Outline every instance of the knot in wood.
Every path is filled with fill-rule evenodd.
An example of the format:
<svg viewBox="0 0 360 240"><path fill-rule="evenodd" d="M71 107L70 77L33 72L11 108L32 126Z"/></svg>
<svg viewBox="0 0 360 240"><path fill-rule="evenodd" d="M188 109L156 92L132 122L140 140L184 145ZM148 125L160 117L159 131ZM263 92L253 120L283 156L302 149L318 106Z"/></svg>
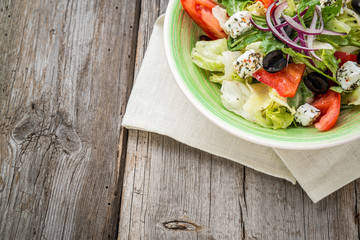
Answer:
<svg viewBox="0 0 360 240"><path fill-rule="evenodd" d="M61 125L57 130L56 135L58 139L59 143L62 147L65 152L70 153L77 152L81 147L81 143L80 139L74 130L70 127L63 125Z"/></svg>
<svg viewBox="0 0 360 240"><path fill-rule="evenodd" d="M201 227L195 224L190 222L184 221L173 220L173 221L164 222L163 225L166 229L172 230L189 231L198 231L202 228Z"/></svg>
<svg viewBox="0 0 360 240"><path fill-rule="evenodd" d="M35 134L39 129L40 127L40 122L35 115L28 115L26 114L16 125L13 131L13 138L14 138L16 142L20 143L24 141L28 137Z"/></svg>

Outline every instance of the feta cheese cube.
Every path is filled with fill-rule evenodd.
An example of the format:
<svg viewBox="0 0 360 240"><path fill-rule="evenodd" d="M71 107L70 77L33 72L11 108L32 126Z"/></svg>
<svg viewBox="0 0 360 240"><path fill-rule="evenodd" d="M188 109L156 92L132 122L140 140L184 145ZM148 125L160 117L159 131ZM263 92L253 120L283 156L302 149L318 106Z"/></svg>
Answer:
<svg viewBox="0 0 360 240"><path fill-rule="evenodd" d="M349 61L339 68L337 72L336 77L341 86L344 90L353 90L357 88L360 84L360 66L356 63L352 61Z"/></svg>
<svg viewBox="0 0 360 240"><path fill-rule="evenodd" d="M255 50L252 49L247 51L239 57L237 59L233 64L240 78L245 79L252 76L252 74L258 70L262 67L263 58L261 53L255 51Z"/></svg>
<svg viewBox="0 0 360 240"><path fill-rule="evenodd" d="M297 110L295 114L295 120L303 126L308 126L315 122L318 117L320 116L321 112L320 110L311 105L307 103L304 103L306 104L300 106Z"/></svg>
<svg viewBox="0 0 360 240"><path fill-rule="evenodd" d="M252 14L248 11L239 11L232 15L226 22L224 26L224 31L233 38L237 38L247 31L251 29L252 25L250 21L251 15Z"/></svg>

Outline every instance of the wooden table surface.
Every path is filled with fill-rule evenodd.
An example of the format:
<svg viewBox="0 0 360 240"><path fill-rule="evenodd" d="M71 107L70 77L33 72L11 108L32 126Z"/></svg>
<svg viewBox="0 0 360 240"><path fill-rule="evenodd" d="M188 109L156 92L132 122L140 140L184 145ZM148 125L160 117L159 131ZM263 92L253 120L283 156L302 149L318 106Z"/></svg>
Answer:
<svg viewBox="0 0 360 240"><path fill-rule="evenodd" d="M167 0L0 0L0 6L0 239L277 239L360 239L359 213L360 199L360 180L355 181L317 204L313 204L299 186L255 171L232 162L189 147L164 136L140 131L128 131L120 126L132 87L140 67L156 17L166 12Z"/></svg>

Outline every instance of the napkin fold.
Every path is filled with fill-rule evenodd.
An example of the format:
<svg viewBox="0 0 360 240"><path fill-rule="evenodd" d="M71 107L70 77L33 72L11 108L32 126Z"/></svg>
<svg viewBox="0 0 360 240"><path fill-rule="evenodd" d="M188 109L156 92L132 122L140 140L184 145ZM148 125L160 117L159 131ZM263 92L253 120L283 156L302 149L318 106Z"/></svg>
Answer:
<svg viewBox="0 0 360 240"><path fill-rule="evenodd" d="M295 184L297 180L309 197L316 202L352 181L360 177L360 161L357 155L360 145L359 141L329 149L305 151L297 151L277 149L258 145L233 136L215 125L202 115L187 99L183 94L172 75L167 62L164 49L163 30L164 16L160 16L156 22L140 71L133 87L122 124L125 128L153 132L168 136L187 145L236 162L261 172L277 177L285 179Z"/></svg>

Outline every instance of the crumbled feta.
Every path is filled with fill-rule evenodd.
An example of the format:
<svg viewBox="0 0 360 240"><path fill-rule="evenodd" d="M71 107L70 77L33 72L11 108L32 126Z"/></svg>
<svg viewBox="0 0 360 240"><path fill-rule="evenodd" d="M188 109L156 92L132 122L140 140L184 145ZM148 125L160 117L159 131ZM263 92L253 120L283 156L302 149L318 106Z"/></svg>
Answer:
<svg viewBox="0 0 360 240"><path fill-rule="evenodd" d="M252 25L250 21L251 15L252 14L248 11L239 11L232 15L227 21L224 26L224 31L233 38L237 38L245 32L251 29Z"/></svg>
<svg viewBox="0 0 360 240"><path fill-rule="evenodd" d="M331 5L336 4L337 1L335 0L320 0L320 7L323 8ZM341 14L343 13L343 9L346 7L348 0L342 0L342 7L340 13Z"/></svg>
<svg viewBox="0 0 360 240"><path fill-rule="evenodd" d="M320 0L320 4L321 8L323 8L331 5L336 3L338 1L336 0ZM342 6L343 8L347 6L346 5L348 1L349 0L342 0Z"/></svg>
<svg viewBox="0 0 360 240"><path fill-rule="evenodd" d="M320 4L321 8L323 8L327 6L329 6L336 3L336 0L320 0Z"/></svg>
<svg viewBox="0 0 360 240"><path fill-rule="evenodd" d="M320 110L311 105L307 103L304 103L306 104L300 106L297 110L295 114L295 120L303 126L308 126L315 122L318 117L320 116L321 112Z"/></svg>
<svg viewBox="0 0 360 240"><path fill-rule="evenodd" d="M341 86L344 90L353 90L357 88L360 84L360 66L354 62L353 61L349 61L344 64L344 65L340 67L337 71L336 77Z"/></svg>
<svg viewBox="0 0 360 240"><path fill-rule="evenodd" d="M240 78L245 79L252 76L252 74L258 70L262 67L263 58L261 53L255 51L255 50L252 49L247 51L239 57L237 59L233 64Z"/></svg>

